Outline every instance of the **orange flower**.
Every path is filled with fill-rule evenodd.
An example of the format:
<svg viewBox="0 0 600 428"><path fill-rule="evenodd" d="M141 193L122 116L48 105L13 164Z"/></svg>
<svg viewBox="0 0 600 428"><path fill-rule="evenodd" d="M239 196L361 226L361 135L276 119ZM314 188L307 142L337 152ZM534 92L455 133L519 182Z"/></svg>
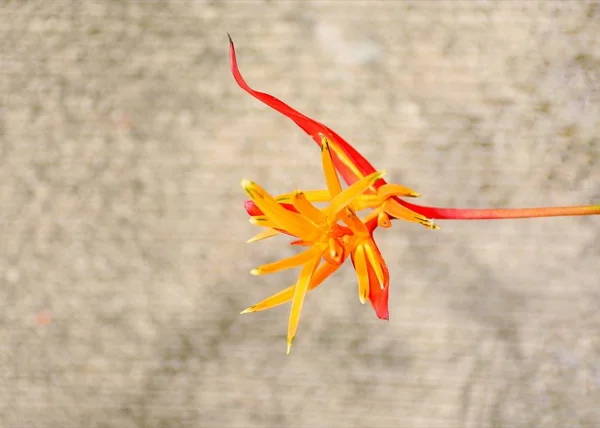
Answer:
<svg viewBox="0 0 600 428"><path fill-rule="evenodd" d="M298 191L273 198L256 184L246 181L241 183L253 199L244 203L253 224L268 227L248 242L252 242L282 233L298 237L292 244L311 247L302 254L253 270L254 274L268 273L295 266L303 266L298 283L243 312L253 312L263 310L292 300L292 310L288 332L288 352L296 330L303 299L306 292L316 287L329 276L350 256L358 277L360 299L364 303L367 294L378 317L388 319L388 295L389 275L387 267L373 239L375 227L389 228L392 219L400 219L421 224L430 229L438 229L433 220L473 220L592 215L600 215L600 205L505 209L464 209L429 207L406 202L402 197L419 197L419 194L401 185L387 183L369 162L354 148L330 128L304 115L273 96L253 89L245 82L238 68L234 45L229 37L231 70L236 83L251 95L292 120L322 148L322 159L327 185L327 190ZM316 208L312 202L329 202L329 206L323 210ZM337 171L350 187L342 192ZM371 210L362 220L356 214L363 210ZM325 261L317 269L322 257Z"/></svg>
<svg viewBox="0 0 600 428"><path fill-rule="evenodd" d="M355 266L358 280L359 299L363 304L371 296L377 295L379 290L387 289L389 282L388 270L365 222L373 221L372 215L361 221L355 212L361 208L361 195L385 173L375 172L357 181L343 191L333 163L327 139L323 136L322 161L327 186L326 190L304 192L299 190L274 198L257 184L247 180L242 180L242 186L260 211L250 218L251 223L268 228L248 241L252 243L284 232L299 239L291 243L309 248L294 256L251 270L252 275L268 274L295 267L303 266L296 284L247 309L241 313L262 311L292 300L287 339L288 354L296 333L305 294L319 285L339 267L350 255ZM312 202L329 202L325 209L317 208ZM285 200L291 207L282 205Z"/></svg>

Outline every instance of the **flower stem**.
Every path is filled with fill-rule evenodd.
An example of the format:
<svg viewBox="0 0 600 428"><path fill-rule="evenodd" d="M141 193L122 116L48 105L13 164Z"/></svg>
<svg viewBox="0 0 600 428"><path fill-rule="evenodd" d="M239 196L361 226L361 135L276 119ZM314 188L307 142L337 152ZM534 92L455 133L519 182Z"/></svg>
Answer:
<svg viewBox="0 0 600 428"><path fill-rule="evenodd" d="M568 216L600 215L600 205L576 206L552 207L528 208L500 209L470 209L442 208L423 206L412 204L403 200L398 200L402 205L418 213L431 219L446 220L479 220L502 219L531 218L545 217Z"/></svg>

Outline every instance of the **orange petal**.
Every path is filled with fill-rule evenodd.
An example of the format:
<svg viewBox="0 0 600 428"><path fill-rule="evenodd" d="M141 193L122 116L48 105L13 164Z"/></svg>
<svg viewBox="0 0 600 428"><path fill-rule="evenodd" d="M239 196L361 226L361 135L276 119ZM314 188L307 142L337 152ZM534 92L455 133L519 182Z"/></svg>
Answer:
<svg viewBox="0 0 600 428"><path fill-rule="evenodd" d="M364 248L362 245L357 246L353 256L354 263L358 281L358 289L360 302L364 304L369 296L369 277L367 263Z"/></svg>
<svg viewBox="0 0 600 428"><path fill-rule="evenodd" d="M271 228L275 228L278 226L277 225L266 217L267 216L261 215L263 216L254 216L249 218L248 221L252 224L258 226L266 227Z"/></svg>
<svg viewBox="0 0 600 428"><path fill-rule="evenodd" d="M335 216L350 204L376 181L382 177L385 173L385 171L379 171L371 174L366 177L364 177L334 197L325 211L327 213L328 217Z"/></svg>
<svg viewBox="0 0 600 428"><path fill-rule="evenodd" d="M242 314L266 310L280 305L289 302L293 297L296 285L293 285L248 308L241 312ZM327 263L323 263L315 272L311 279L308 291L310 291L318 287L327 278L337 270L340 265L334 265Z"/></svg>
<svg viewBox="0 0 600 428"><path fill-rule="evenodd" d="M318 255L322 254L323 250L323 246L316 246L295 255L269 264L263 265L251 270L251 275L261 275L268 274L291 268L305 264Z"/></svg>
<svg viewBox="0 0 600 428"><path fill-rule="evenodd" d="M365 253L370 265L374 271L378 281L381 288L383 288L386 280L385 279L384 271L381 264L384 264L383 258L377 249L369 243L364 244Z"/></svg>
<svg viewBox="0 0 600 428"><path fill-rule="evenodd" d="M331 196L328 189L322 190L304 190L303 192L307 199L311 202L327 202L331 200ZM276 201L281 203L290 202L294 193L293 191L289 193L283 194L276 197L275 198Z"/></svg>
<svg viewBox="0 0 600 428"><path fill-rule="evenodd" d="M375 286L371 286L369 290L369 300L378 318L388 320L389 316L388 300L389 294L389 273L386 266L384 265L385 282L383 288ZM373 270L369 266L369 276L370 284L375 284L378 280Z"/></svg>
<svg viewBox="0 0 600 428"><path fill-rule="evenodd" d="M391 222L389 216L384 211L380 211L377 218L377 225L383 228L387 228L391 227Z"/></svg>
<svg viewBox="0 0 600 428"><path fill-rule="evenodd" d="M288 326L287 341L287 354L289 354L291 347L297 331L304 299L311 281L311 279L320 261L320 257L315 257L314 260L309 261L303 268L296 284L292 301L292 304Z"/></svg>
<svg viewBox="0 0 600 428"><path fill-rule="evenodd" d="M439 229L439 227L434 224L432 220L409 209L405 207L396 201L392 199L388 199L383 205L383 209L386 213L392 217L408 221L415 222L419 223L428 228L433 229Z"/></svg>
<svg viewBox="0 0 600 428"><path fill-rule="evenodd" d="M279 234L280 234L280 232L274 229L270 229L272 228L260 232L253 237L248 240L247 243L251 243L255 242L275 236Z"/></svg>
<svg viewBox="0 0 600 428"><path fill-rule="evenodd" d="M321 152L322 164L326 181L327 187L331 198L339 194L342 190L341 184L335 168L333 162L329 146L329 141L325 136L321 136Z"/></svg>
<svg viewBox="0 0 600 428"><path fill-rule="evenodd" d="M327 216L320 210L309 202L306 197L302 191L295 191L292 196L292 203L299 213L303 215L312 222L314 226L322 228L327 222Z"/></svg>
<svg viewBox="0 0 600 428"><path fill-rule="evenodd" d="M377 195L381 202L382 202L389 198L394 196L409 197L420 197L421 194L401 185L391 183L387 183L381 186L377 191Z"/></svg>
<svg viewBox="0 0 600 428"><path fill-rule="evenodd" d="M243 179L241 184L244 189L249 195L257 206L265 215L269 220L275 224L274 228L283 229L298 237L310 240L319 234L319 229L314 226L311 222L299 215L286 209L273 199L273 197L260 186L252 181Z"/></svg>

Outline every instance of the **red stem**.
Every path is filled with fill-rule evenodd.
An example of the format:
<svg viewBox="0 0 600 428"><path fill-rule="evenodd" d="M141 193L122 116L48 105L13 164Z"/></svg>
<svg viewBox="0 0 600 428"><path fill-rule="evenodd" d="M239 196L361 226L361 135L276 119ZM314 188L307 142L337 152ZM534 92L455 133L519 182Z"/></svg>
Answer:
<svg viewBox="0 0 600 428"><path fill-rule="evenodd" d="M501 219L531 218L538 217L572 216L595 215L600 214L600 205L552 207L532 208L496 209L470 209L440 208L416 205L403 200L397 200L404 206L418 213L431 219L446 220L478 220Z"/></svg>

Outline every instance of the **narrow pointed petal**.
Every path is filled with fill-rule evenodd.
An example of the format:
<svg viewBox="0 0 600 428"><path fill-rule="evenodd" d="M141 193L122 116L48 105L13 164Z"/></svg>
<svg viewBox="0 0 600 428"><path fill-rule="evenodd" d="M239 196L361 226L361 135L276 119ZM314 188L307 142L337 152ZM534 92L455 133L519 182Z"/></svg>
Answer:
<svg viewBox="0 0 600 428"><path fill-rule="evenodd" d="M329 193L332 198L336 196L343 191L335 168L330 150L329 143L326 137L322 135L321 140L321 151L322 165L326 181L327 188Z"/></svg>
<svg viewBox="0 0 600 428"><path fill-rule="evenodd" d="M264 214L252 200L246 200L244 203L244 207L247 213L251 216L260 216L264 215ZM297 212L295 208L291 204L278 201L283 208L289 211L293 212Z"/></svg>
<svg viewBox="0 0 600 428"><path fill-rule="evenodd" d="M386 171L380 171L371 174L361 179L334 197L330 203L326 210L328 216L335 216L342 210L345 208L367 189L373 185L373 183L384 175Z"/></svg>
<svg viewBox="0 0 600 428"><path fill-rule="evenodd" d="M389 294L389 273L386 266L384 266L385 270L384 274L386 281L383 288L375 286L378 280L374 271L374 270L369 267L369 277L371 286L369 290L369 300L378 318L388 320L389 316L388 300Z"/></svg>
<svg viewBox="0 0 600 428"><path fill-rule="evenodd" d="M380 211L377 218L377 225L383 228L387 228L391 227L391 221L389 215L384 212L385 211Z"/></svg>
<svg viewBox="0 0 600 428"><path fill-rule="evenodd" d="M287 341L288 346L287 351L288 355L297 331L305 296L307 292L313 275L320 261L320 257L318 257L313 260L308 262L303 268L298 279L294 292L294 293L288 326Z"/></svg>
<svg viewBox="0 0 600 428"><path fill-rule="evenodd" d="M404 220L421 224L426 227L432 229L439 229L432 220L422 215L415 212L401 204L397 201L393 199L390 199L384 203L383 208L386 214L392 217Z"/></svg>
<svg viewBox="0 0 600 428"><path fill-rule="evenodd" d="M304 190L303 192L306 197L309 201L313 203L318 202L327 202L331 200L331 196L327 188L322 190ZM294 192L289 193L283 194L276 197L275 196L275 200L280 203L291 203L292 195L293 197Z"/></svg>
<svg viewBox="0 0 600 428"><path fill-rule="evenodd" d="M359 245L356 249L353 255L353 259L358 281L358 289L360 302L364 304L368 298L369 294L369 276L366 257L363 245Z"/></svg>
<svg viewBox="0 0 600 428"><path fill-rule="evenodd" d="M313 245L313 242L306 241L302 240L297 240L290 242L289 246L309 246Z"/></svg>
<svg viewBox="0 0 600 428"><path fill-rule="evenodd" d="M334 131L325 125L306 116L272 95L257 91L251 88L242 76L238 67L234 43L229 36L230 50L230 62L232 75L239 86L248 93L265 104L292 120L320 146L323 141L321 136L326 136L329 141L330 148L335 166L346 183L350 185L363 177L376 171L372 164L359 152ZM387 182L381 177L374 185L376 189Z"/></svg>
<svg viewBox="0 0 600 428"><path fill-rule="evenodd" d="M421 196L421 194L401 185L390 183L388 183L378 188L377 193L378 198L383 201L393 196L408 197L414 197L416 198Z"/></svg>
<svg viewBox="0 0 600 428"><path fill-rule="evenodd" d="M230 48L230 59L231 71L236 82L241 88L251 95L275 110L292 120L320 146L322 142L321 136L326 135L332 143L334 150L333 156L336 167L348 185L350 185L362 177L375 171L374 167L357 151L340 136L328 127L304 115L285 103L273 96L253 89L249 86L241 74L238 67L234 43L229 36Z"/></svg>
<svg viewBox="0 0 600 428"><path fill-rule="evenodd" d="M345 212L340 213L340 217L342 221L346 223L351 230L354 235L358 237L366 237L370 236L370 232L366 225L356 214L352 208L348 208Z"/></svg>
<svg viewBox="0 0 600 428"><path fill-rule="evenodd" d="M289 302L293 297L296 285L293 285L248 308L241 312L242 314L263 311L280 305ZM323 263L315 272L311 279L308 291L311 291L316 288L339 268L339 265L334 265L327 263Z"/></svg>
<svg viewBox="0 0 600 428"><path fill-rule="evenodd" d="M374 271L380 287L383 288L386 281L384 272L384 268L381 266L386 264L385 263L380 253L375 247L370 244L364 244L364 250L370 265Z"/></svg>
<svg viewBox="0 0 600 428"><path fill-rule="evenodd" d="M315 234L319 232L317 228L309 221L296 213L287 210L274 200L270 194L257 184L248 180L242 180L241 184L244 189L249 195L258 207L275 226L274 228L285 230L298 237L310 240Z"/></svg>
<svg viewBox="0 0 600 428"><path fill-rule="evenodd" d="M276 224L263 215L259 216L257 216L251 217L247 220L253 225L271 228L276 228L277 226Z"/></svg>
<svg viewBox="0 0 600 428"><path fill-rule="evenodd" d="M263 265L250 271L252 275L261 275L273 273L305 264L323 252L324 246L316 246L295 255L269 264Z"/></svg>
<svg viewBox="0 0 600 428"><path fill-rule="evenodd" d="M268 229L260 232L253 237L248 240L247 243L251 243L255 242L275 236L280 234L280 232L274 229Z"/></svg>
<svg viewBox="0 0 600 428"><path fill-rule="evenodd" d="M295 191L292 197L292 203L299 213L303 215L311 221L315 226L320 227L327 222L327 216L320 210L309 202L306 197L302 191Z"/></svg>

